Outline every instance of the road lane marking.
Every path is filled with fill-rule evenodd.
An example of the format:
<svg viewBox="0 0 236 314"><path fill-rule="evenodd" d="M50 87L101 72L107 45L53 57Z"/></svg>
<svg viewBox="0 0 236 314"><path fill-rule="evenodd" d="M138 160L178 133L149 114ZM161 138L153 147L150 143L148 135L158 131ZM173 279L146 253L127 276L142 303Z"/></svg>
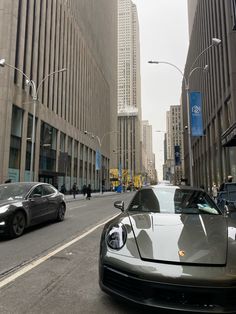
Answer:
<svg viewBox="0 0 236 314"><path fill-rule="evenodd" d="M82 205L74 207L69 207L66 209L70 211L71 210L77 209L82 207L86 207L87 205L88 204L83 204L85 205Z"/></svg>
<svg viewBox="0 0 236 314"><path fill-rule="evenodd" d="M112 219L119 215L114 215L105 221L101 222L97 225L96 225L89 230L85 232L81 235L77 237L65 244L56 249L50 253L38 259L31 262L27 265L23 267L19 270L1 281L0 282L0 289L10 283L17 279L19 277L23 275L44 262L53 256L57 254L72 245L79 241L93 232L97 229L104 225Z"/></svg>

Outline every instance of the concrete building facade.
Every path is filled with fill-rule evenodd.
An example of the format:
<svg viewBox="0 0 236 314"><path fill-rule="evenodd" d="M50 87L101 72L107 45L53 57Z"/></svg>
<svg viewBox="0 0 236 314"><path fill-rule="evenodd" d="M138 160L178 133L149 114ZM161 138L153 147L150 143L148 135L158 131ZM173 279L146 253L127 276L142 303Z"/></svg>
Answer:
<svg viewBox="0 0 236 314"><path fill-rule="evenodd" d="M142 160L143 168L142 173L143 173L147 176L147 180L150 184L151 183L157 182L157 175L155 167L155 155L153 152L153 147L152 142L153 144L152 129L152 125L149 124L149 121L143 119L142 124Z"/></svg>
<svg viewBox="0 0 236 314"><path fill-rule="evenodd" d="M236 181L236 71L236 4L235 0L223 1L210 1L198 0L196 9L185 70L185 76L189 73L192 65L197 56L212 43L212 38L218 38L222 41L220 47L213 47L201 56L195 66L202 67L209 64L209 71L206 76L202 71L196 71L191 78L190 85L190 90L201 91L203 100L203 123L204 135L200 137L192 137L193 167L193 179L195 185L203 185L209 189L214 181L219 185L229 173ZM189 175L189 164L187 136L186 135L184 140L186 168L185 166L186 177ZM183 83L183 111L184 125L187 125L186 90L185 92Z"/></svg>
<svg viewBox="0 0 236 314"><path fill-rule="evenodd" d="M183 135L182 116L181 105L171 105L169 110L166 114L166 123L167 127L166 138L166 156L164 168L164 172L163 176L165 180L169 180L175 184L180 184L183 177L183 160L184 156L183 151Z"/></svg>
<svg viewBox="0 0 236 314"><path fill-rule="evenodd" d="M139 27L137 9L131 0L119 0L118 3L118 155L118 168L126 169L131 177L138 175L141 171L141 120L140 71L140 58L139 35Z"/></svg>
<svg viewBox="0 0 236 314"><path fill-rule="evenodd" d="M116 131L117 121L117 0L102 0L98 2L91 0L0 0L0 58L4 58L11 67L6 66L0 70L0 118L1 122L0 139L0 181L4 182L8 177L15 181L28 181L30 177L32 134L33 120L36 116L35 143L33 173L34 180L47 181L59 187L64 183L68 191L75 181L80 189L83 184L91 184L93 189L99 189L99 174L96 168L96 151L101 149L102 155L102 177L109 185L109 168L111 163L110 156L114 157L111 152L116 146L116 140L110 141L111 131ZM32 88L28 86L24 75L13 67L17 68L33 81L38 89L36 111L34 115L32 101ZM48 74L66 67L67 71L48 77ZM98 137L104 139L101 148L97 140ZM90 131L86 135L83 131Z"/></svg>
<svg viewBox="0 0 236 314"><path fill-rule="evenodd" d="M197 7L198 0L188 0L188 4L187 2L188 8L188 17L189 33L189 38L191 37L192 29L194 21L196 9Z"/></svg>

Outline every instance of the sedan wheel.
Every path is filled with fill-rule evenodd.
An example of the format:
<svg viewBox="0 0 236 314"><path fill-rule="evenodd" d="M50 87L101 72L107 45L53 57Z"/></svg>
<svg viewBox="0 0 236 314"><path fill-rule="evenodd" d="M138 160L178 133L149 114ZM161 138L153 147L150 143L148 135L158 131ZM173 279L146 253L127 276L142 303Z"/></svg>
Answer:
<svg viewBox="0 0 236 314"><path fill-rule="evenodd" d="M60 204L58 208L57 215L57 221L63 221L65 216L65 213L66 209L64 204Z"/></svg>
<svg viewBox="0 0 236 314"><path fill-rule="evenodd" d="M18 237L22 235L24 231L26 223L26 221L24 213L20 211L19 211L15 213L12 219L12 223L10 227L10 233L12 237Z"/></svg>

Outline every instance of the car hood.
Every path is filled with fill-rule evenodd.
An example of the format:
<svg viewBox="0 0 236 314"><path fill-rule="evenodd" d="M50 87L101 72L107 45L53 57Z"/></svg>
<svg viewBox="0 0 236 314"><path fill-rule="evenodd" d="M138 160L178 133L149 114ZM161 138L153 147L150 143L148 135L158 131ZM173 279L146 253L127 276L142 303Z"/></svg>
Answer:
<svg viewBox="0 0 236 314"><path fill-rule="evenodd" d="M199 215L147 213L130 214L130 219L138 248L142 259L151 260L162 262L186 264L194 264L225 265L227 256L227 223L224 215Z"/></svg>

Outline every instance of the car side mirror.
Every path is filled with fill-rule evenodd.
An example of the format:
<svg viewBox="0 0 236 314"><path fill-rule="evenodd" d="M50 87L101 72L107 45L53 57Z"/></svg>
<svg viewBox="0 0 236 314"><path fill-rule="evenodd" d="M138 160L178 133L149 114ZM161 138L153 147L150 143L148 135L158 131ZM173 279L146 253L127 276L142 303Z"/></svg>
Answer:
<svg viewBox="0 0 236 314"><path fill-rule="evenodd" d="M114 207L118 208L119 209L123 212L124 210L124 201L118 201L114 202Z"/></svg>
<svg viewBox="0 0 236 314"><path fill-rule="evenodd" d="M224 212L227 216L230 212L228 205L224 205Z"/></svg>
<svg viewBox="0 0 236 314"><path fill-rule="evenodd" d="M227 203L224 207L224 210L226 214L229 214L233 212L236 212L236 202L229 202L231 203Z"/></svg>

